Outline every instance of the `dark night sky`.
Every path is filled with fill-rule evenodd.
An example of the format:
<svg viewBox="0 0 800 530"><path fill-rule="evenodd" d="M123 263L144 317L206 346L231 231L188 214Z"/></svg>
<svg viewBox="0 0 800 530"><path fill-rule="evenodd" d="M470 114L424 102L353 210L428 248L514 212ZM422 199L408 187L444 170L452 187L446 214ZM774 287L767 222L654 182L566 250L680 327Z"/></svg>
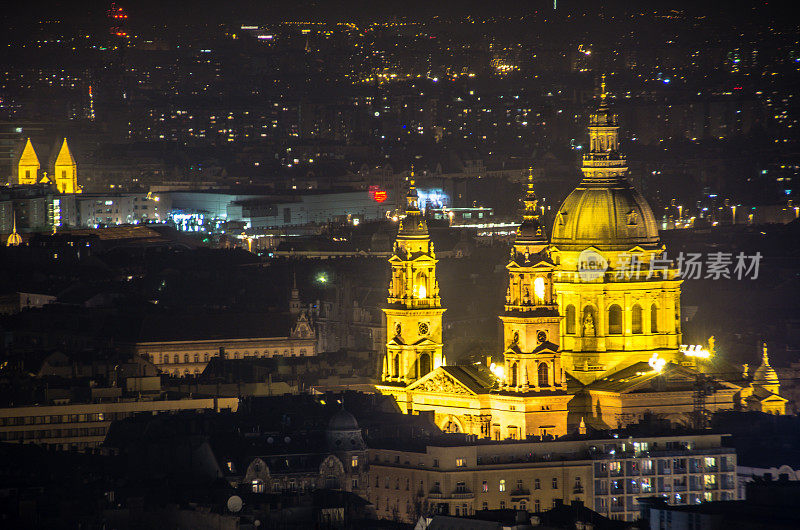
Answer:
<svg viewBox="0 0 800 530"><path fill-rule="evenodd" d="M427 0L380 1L370 0L200 0L190 1L132 0L117 2L130 13L132 22L150 21L175 23L239 22L243 19L256 19L266 21L282 19L304 19L384 18L393 16L419 18L435 15L456 17L472 14L479 16L498 14L525 14L538 11L549 13L552 9L552 0L438 0L434 2ZM751 16L753 6L759 6L759 11L771 18L789 16L792 4L785 0L758 3L745 0L737 0L724 2L676 0L667 1L633 2L622 0L599 3L587 0L559 0L560 13L577 12L596 12L599 8L610 13L633 9L639 10L656 9L660 10L681 9L722 18ZM17 21L43 19L45 14L64 19L102 16L112 2L97 0L35 0L30 2L16 2L4 7L4 18Z"/></svg>

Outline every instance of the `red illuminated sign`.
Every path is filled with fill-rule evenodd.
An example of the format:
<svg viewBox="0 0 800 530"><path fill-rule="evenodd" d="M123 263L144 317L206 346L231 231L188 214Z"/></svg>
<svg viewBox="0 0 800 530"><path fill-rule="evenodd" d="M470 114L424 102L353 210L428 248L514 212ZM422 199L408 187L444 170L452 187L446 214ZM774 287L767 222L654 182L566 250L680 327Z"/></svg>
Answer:
<svg viewBox="0 0 800 530"><path fill-rule="evenodd" d="M377 186L369 186L369 192L370 198L376 202L381 203L386 201L388 197L387 191L382 190Z"/></svg>

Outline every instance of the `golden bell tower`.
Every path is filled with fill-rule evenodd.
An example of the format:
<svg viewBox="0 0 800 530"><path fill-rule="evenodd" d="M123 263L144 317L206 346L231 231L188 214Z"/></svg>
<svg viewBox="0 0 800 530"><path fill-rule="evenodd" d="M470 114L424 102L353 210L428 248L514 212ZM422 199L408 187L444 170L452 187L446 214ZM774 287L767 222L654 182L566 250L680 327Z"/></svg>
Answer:
<svg viewBox="0 0 800 530"><path fill-rule="evenodd" d="M555 267L550 258L548 241L537 210L537 201L533 188L532 168L529 172L522 225L518 229L507 268L509 272L509 284L507 289L504 314L499 317L503 323L504 356L505 360L504 380L501 384L501 390L521 392L544 390L566 390L565 379L561 365L559 324L561 319L553 287L553 272Z"/></svg>
<svg viewBox="0 0 800 530"><path fill-rule="evenodd" d="M54 164L54 175L52 179L58 191L66 194L79 193L82 191L78 185L77 180L77 167L76 162L69 148L65 137Z"/></svg>
<svg viewBox="0 0 800 530"><path fill-rule="evenodd" d="M407 385L443 364L442 343L442 316L445 310L441 306L438 283L436 279L436 261L433 244L430 240L426 221L418 205L418 197L412 168L405 216L400 222L398 232L390 259L391 275L386 309L387 349L382 371L382 382Z"/></svg>
<svg viewBox="0 0 800 530"><path fill-rule="evenodd" d="M26 142L18 162L18 176L17 183L21 185L32 185L38 183L38 175L40 168L40 162L29 137Z"/></svg>

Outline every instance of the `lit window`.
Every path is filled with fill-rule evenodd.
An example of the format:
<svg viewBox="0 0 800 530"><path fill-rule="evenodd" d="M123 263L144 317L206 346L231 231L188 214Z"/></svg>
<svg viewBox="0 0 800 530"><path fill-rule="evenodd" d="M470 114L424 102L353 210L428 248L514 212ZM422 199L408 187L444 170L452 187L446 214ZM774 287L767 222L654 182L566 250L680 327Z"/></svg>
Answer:
<svg viewBox="0 0 800 530"><path fill-rule="evenodd" d="M466 459L464 458L456 458L456 467L466 467Z"/></svg>
<svg viewBox="0 0 800 530"><path fill-rule="evenodd" d="M357 455L353 455L351 459L351 467L353 468L357 468L358 466L358 457Z"/></svg>
<svg viewBox="0 0 800 530"><path fill-rule="evenodd" d="M505 480L503 479L501 479L499 483L499 490L500 492L504 492L505 490L505 485L506 487Z"/></svg>
<svg viewBox="0 0 800 530"><path fill-rule="evenodd" d="M263 481L257 479L252 481L252 492L255 493L263 493L264 491L264 485Z"/></svg>
<svg viewBox="0 0 800 530"><path fill-rule="evenodd" d="M484 493L488 492L488 483L487 481L483 481L482 484L482 492L484 492Z"/></svg>
<svg viewBox="0 0 800 530"><path fill-rule="evenodd" d="M545 282L543 277L537 277L534 281L534 293L538 302L543 302L545 297Z"/></svg>

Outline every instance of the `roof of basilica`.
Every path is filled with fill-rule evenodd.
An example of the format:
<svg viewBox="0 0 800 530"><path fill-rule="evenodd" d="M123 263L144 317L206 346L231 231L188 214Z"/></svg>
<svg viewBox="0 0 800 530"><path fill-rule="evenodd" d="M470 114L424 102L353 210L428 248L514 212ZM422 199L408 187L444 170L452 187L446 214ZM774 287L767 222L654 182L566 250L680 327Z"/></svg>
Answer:
<svg viewBox="0 0 800 530"><path fill-rule="evenodd" d="M691 368L668 362L660 372L652 369L648 362L640 361L587 385L588 390L592 390L625 393L634 391L639 392L657 392L690 391L695 389L699 372ZM727 387L735 387L733 383L719 383ZM656 382L657 377L661 378Z"/></svg>
<svg viewBox="0 0 800 530"><path fill-rule="evenodd" d="M659 240L657 223L650 207L644 198L624 177L613 183L596 183L586 178L569 195L562 204L556 216L552 232L551 243L561 250L581 250L591 246L603 250L628 250L636 246L651 248L658 245Z"/></svg>

